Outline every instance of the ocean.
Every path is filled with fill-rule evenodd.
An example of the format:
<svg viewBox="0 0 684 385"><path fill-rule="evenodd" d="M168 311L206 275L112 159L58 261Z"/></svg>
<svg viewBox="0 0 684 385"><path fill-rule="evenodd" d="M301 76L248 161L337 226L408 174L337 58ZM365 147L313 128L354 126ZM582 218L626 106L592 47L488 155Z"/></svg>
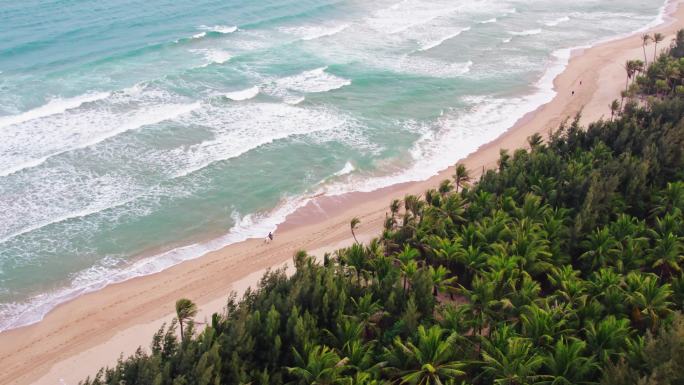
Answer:
<svg viewBox="0 0 684 385"><path fill-rule="evenodd" d="M315 194L366 191L396 183L427 178L500 135L519 118L553 98L552 80L566 66L571 48L590 45L656 24L662 19L663 0L588 1L584 0L382 0L370 1L298 0L97 1L89 0L0 1L0 331L38 321L57 304L111 283L158 271L226 245L252 237L263 237Z"/></svg>

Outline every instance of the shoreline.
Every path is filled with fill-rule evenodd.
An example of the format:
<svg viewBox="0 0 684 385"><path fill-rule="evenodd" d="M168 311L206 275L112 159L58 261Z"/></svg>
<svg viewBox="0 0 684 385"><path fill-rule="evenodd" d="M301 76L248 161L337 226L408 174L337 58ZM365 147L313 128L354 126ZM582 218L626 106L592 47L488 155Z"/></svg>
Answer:
<svg viewBox="0 0 684 385"><path fill-rule="evenodd" d="M485 142L460 151L452 162L442 162L438 168L425 171L417 163L407 169L386 175L375 175L355 181L323 185L314 190L285 199L269 211L252 213L239 218L227 232L214 230L202 235L196 235L183 241L172 241L162 246L144 250L134 258L129 265L119 270L114 270L108 278L87 282L78 286L68 285L51 292L42 293L21 304L21 311L9 318L9 322L0 319L0 333L41 322L53 309L89 293L98 291L108 286L118 284L140 277L156 274L179 264L196 259L229 246L252 239L263 239L262 235L289 227L292 215L312 204L316 206L321 198L332 198L360 192L365 193L388 189L410 183L421 183L446 171L453 163L466 158L507 133L521 126L543 106L551 102L557 93L555 79L567 69L571 59L587 49L621 40L656 27L667 26L669 16L676 10L677 0L666 0L653 21L635 31L597 40L591 44L555 50L551 53L547 68L535 84L536 91L526 95L492 100L488 103L519 99L515 110L525 110L528 104L535 106L518 118L512 118L510 124L494 124L505 128L493 134L485 131ZM433 163L428 161L441 161L440 157L431 156L427 159L419 159L426 163ZM25 311L32 308L39 308L37 312ZM329 216L326 211L318 210L321 214ZM591 120L582 119L583 123ZM245 227L243 222L249 222Z"/></svg>
<svg viewBox="0 0 684 385"><path fill-rule="evenodd" d="M249 239L226 246L201 257L187 260L156 273L132 278L77 297L58 305L39 322L0 333L0 359L6 371L0 374L0 383L72 384L94 373L100 366L114 364L121 351L131 355L139 345L146 347L161 323L171 319L175 300L183 295L195 301L200 309L197 320L201 321L222 308L231 289L240 292L255 284L267 268L288 262L295 250L306 249L316 256L350 244L349 220L356 215L361 219L360 240L365 241L380 233L385 212L392 198L400 198L407 194L419 194L453 174L452 166L425 180L395 184L369 192L352 192L339 195L317 197L294 211L279 225L275 243L264 245L262 239ZM552 100L527 113L497 138L481 146L462 160L476 178L483 167L488 169L496 166L500 148L515 149L527 146L527 137L537 132L544 136L567 118L571 118L582 109L582 122L586 123L609 115L608 104L618 96L624 84L623 58L642 58L639 35L644 29L627 36L609 40L590 47L570 50L569 61L563 70L552 79L555 95ZM683 26L684 14L680 0L666 3L663 23L650 29L667 33L664 48L671 38L671 32Z"/></svg>

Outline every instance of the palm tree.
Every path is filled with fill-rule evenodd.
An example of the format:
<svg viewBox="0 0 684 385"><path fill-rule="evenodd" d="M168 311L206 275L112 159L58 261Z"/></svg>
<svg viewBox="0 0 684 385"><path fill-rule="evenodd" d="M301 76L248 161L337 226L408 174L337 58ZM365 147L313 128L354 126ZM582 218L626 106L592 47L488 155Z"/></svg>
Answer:
<svg viewBox="0 0 684 385"><path fill-rule="evenodd" d="M610 105L611 115L611 119L609 120L613 121L615 115L620 109L620 104L618 100L616 98Z"/></svg>
<svg viewBox="0 0 684 385"><path fill-rule="evenodd" d="M534 133L532 136L528 137L528 145L529 143L531 149L534 150L538 147L543 143L543 139L541 135L538 133Z"/></svg>
<svg viewBox="0 0 684 385"><path fill-rule="evenodd" d="M396 255L396 259L399 264L403 274L403 286L405 293L407 289L407 280L418 270L418 266L415 260L419 255L418 251L405 243L404 248L401 252Z"/></svg>
<svg viewBox="0 0 684 385"><path fill-rule="evenodd" d="M465 335L473 329L476 325L472 318L472 314L467 306L463 306L450 304L447 304L439 309L439 323L445 328L456 332L461 335Z"/></svg>
<svg viewBox="0 0 684 385"><path fill-rule="evenodd" d="M494 384L501 385L520 385L538 382L540 376L536 374L538 370L544 361L543 357L535 353L531 342L525 339L517 337L513 337L508 339L505 347L496 346L486 339L482 355L484 361L483 374L491 379Z"/></svg>
<svg viewBox="0 0 684 385"><path fill-rule="evenodd" d="M465 220L463 216L465 212L465 203L461 196L457 194L449 194L443 201L442 207L446 212L451 220L454 224L458 224L464 222Z"/></svg>
<svg viewBox="0 0 684 385"><path fill-rule="evenodd" d="M487 261L488 255L482 251L478 246L470 245L465 248L461 248L461 251L457 255L457 259L463 266L465 270L461 281L465 284L469 284L478 271L481 270Z"/></svg>
<svg viewBox="0 0 684 385"><path fill-rule="evenodd" d="M591 269L595 269L614 264L614 258L617 254L619 250L617 241L612 235L607 227L601 229L597 229L589 235L587 240L580 243L587 251L580 256L580 259L586 260Z"/></svg>
<svg viewBox="0 0 684 385"><path fill-rule="evenodd" d="M354 316L359 321L363 328L364 332L364 337L369 340L376 328L377 323L386 315L386 313L378 301L374 301L371 293L367 293L358 299L358 302L354 297L351 300L354 306Z"/></svg>
<svg viewBox="0 0 684 385"><path fill-rule="evenodd" d="M666 234L657 238L655 246L651 252L651 257L654 261L652 265L653 269L659 267L661 271L661 276L667 278L671 276L673 271L677 272L681 272L680 264L684 259L684 255L682 255L682 247L680 239L681 238L671 233Z"/></svg>
<svg viewBox="0 0 684 385"><path fill-rule="evenodd" d="M634 73L633 64L632 66L631 61L628 60L623 67L625 69L627 77L626 76L625 90L624 92L626 93L629 86L629 81L632 77Z"/></svg>
<svg viewBox="0 0 684 385"><path fill-rule="evenodd" d="M562 316L557 308L550 309L541 308L535 304L525 306L520 318L522 329L522 335L530 339L536 346L546 346L552 343L560 335L567 332L566 321Z"/></svg>
<svg viewBox="0 0 684 385"><path fill-rule="evenodd" d="M651 40L651 36L649 34L646 34L642 35L642 45L644 56L644 62L647 66L648 63L647 61L646 50L646 46L649 42Z"/></svg>
<svg viewBox="0 0 684 385"><path fill-rule="evenodd" d="M509 166L511 157L507 149L500 149L499 154L499 158L497 162L499 168L499 172L502 172Z"/></svg>
<svg viewBox="0 0 684 385"><path fill-rule="evenodd" d="M393 342L392 349L385 349L388 366L387 370L392 376L397 378L402 384L421 385L439 385L445 383L447 380L462 376L466 373L462 370L466 364L455 360L454 354L460 336L455 332L450 333L438 325L434 325L427 330L421 324L418 328L415 344L411 342L402 342L399 336Z"/></svg>
<svg viewBox="0 0 684 385"><path fill-rule="evenodd" d="M628 339L630 333L629 320L625 319L618 319L613 315L609 315L600 321L587 320L584 332L589 349L596 354L600 361L604 364L621 355L625 344Z"/></svg>
<svg viewBox="0 0 684 385"><path fill-rule="evenodd" d="M644 72L646 67L645 66L644 62L643 62L640 60L634 60L635 74L643 73Z"/></svg>
<svg viewBox="0 0 684 385"><path fill-rule="evenodd" d="M652 39L654 42L654 56L653 60L655 63L657 56L657 44L662 41L663 41L665 37L663 34L659 33L654 33L652 37Z"/></svg>
<svg viewBox="0 0 684 385"><path fill-rule="evenodd" d="M454 177L456 188L456 192L458 192L460 187L461 187L467 184L471 179L471 178L468 171L464 165L462 164L458 164L457 163L455 172Z"/></svg>
<svg viewBox="0 0 684 385"><path fill-rule="evenodd" d="M641 68L643 68L643 63L639 60L629 60L625 63L624 67L626 71L627 76L626 81L625 92L627 92L629 88L629 80L631 80L636 74L639 70Z"/></svg>
<svg viewBox="0 0 684 385"><path fill-rule="evenodd" d="M649 325L652 331L656 330L661 318L671 313L670 306L672 304L669 300L672 294L671 286L668 284L660 285L656 276L651 274L645 274L638 272L632 272L626 276L628 302L632 307L632 319L636 325Z"/></svg>
<svg viewBox="0 0 684 385"><path fill-rule="evenodd" d="M665 190L661 192L658 196L656 208L654 209L654 213L667 213L677 209L681 210L684 209L684 182L672 182L667 184Z"/></svg>
<svg viewBox="0 0 684 385"><path fill-rule="evenodd" d="M462 249L461 245L457 242L453 242L448 238L444 238L437 236L435 236L430 239L431 248L437 261L440 262L445 263L449 268L453 268L453 263L457 261Z"/></svg>
<svg viewBox="0 0 684 385"><path fill-rule="evenodd" d="M540 384L551 385L563 385L586 384L593 382L588 381L600 367L595 361L593 356L585 357L582 353L586 348L586 342L575 339L568 341L562 336L557 342L552 353L548 355L544 358L544 366L549 374L549 379L541 382Z"/></svg>
<svg viewBox="0 0 684 385"><path fill-rule="evenodd" d="M581 307L587 302L588 295L587 292L587 283L579 277L580 272L576 270L570 265L555 267L548 276L548 279L555 291L554 296L556 301L560 301L576 308Z"/></svg>
<svg viewBox="0 0 684 385"><path fill-rule="evenodd" d="M420 200L419 196L409 194L404 197L404 206L406 211L411 213L414 217L418 217L420 215L422 207L424 202Z"/></svg>
<svg viewBox="0 0 684 385"><path fill-rule="evenodd" d="M336 334L326 328L322 331L327 335L328 339L334 347L336 347L341 350L347 345L353 342L361 339L364 331L364 325L357 320L351 317L344 317L336 323L337 330Z"/></svg>
<svg viewBox="0 0 684 385"><path fill-rule="evenodd" d="M361 245L358 243L353 244L353 245L341 252L341 257L349 266L353 268L356 274L357 278L357 283L360 284L361 282L361 274L364 270L367 264L367 258L366 251L363 245Z"/></svg>
<svg viewBox="0 0 684 385"><path fill-rule="evenodd" d="M497 290L500 285L506 285L507 282L500 283L480 276L476 276L472 281L472 289L468 289L460 285L460 292L467 298L469 302L468 306L472 309L477 325L477 334L481 335L484 328L490 324L490 320L499 319L499 311L509 306L511 302L507 299L503 298Z"/></svg>
<svg viewBox="0 0 684 385"><path fill-rule="evenodd" d="M298 379L297 384L305 385L329 385L344 384L341 374L346 368L347 359L342 359L332 350L326 346L317 345L310 349L305 359L294 347L293 350L294 357L297 366L287 368L289 373Z"/></svg>
<svg viewBox="0 0 684 385"><path fill-rule="evenodd" d="M439 193L443 196L447 194L453 190L453 185L452 185L450 180L446 179L440 183L440 184L438 189Z"/></svg>
<svg viewBox="0 0 684 385"><path fill-rule="evenodd" d="M665 79L668 84L670 84L671 91L674 92L675 88L680 79L680 70L678 64L668 63L665 69Z"/></svg>
<svg viewBox="0 0 684 385"><path fill-rule="evenodd" d="M442 194L437 195L439 194L438 193L435 189L428 189L424 194L424 201L433 206L439 206L441 202L440 201Z"/></svg>
<svg viewBox="0 0 684 385"><path fill-rule="evenodd" d="M180 329L181 341L183 341L185 336L184 333L183 326L185 322L191 320L197 313L197 309L196 305L190 300L185 298L181 298L176 302L175 307L177 317L179 324Z"/></svg>
<svg viewBox="0 0 684 385"><path fill-rule="evenodd" d="M358 241L355 235L355 231L354 231L358 226L360 223L360 219L356 217L354 217L350 222L350 224L351 232L356 243L358 244Z"/></svg>
<svg viewBox="0 0 684 385"><path fill-rule="evenodd" d="M392 215L392 217L395 217L398 213L400 209L401 205L401 204L400 200L396 199L393 199L390 205L390 211Z"/></svg>
<svg viewBox="0 0 684 385"><path fill-rule="evenodd" d="M449 271L445 267L440 265L436 270L433 266L428 267L431 275L434 287L433 288L433 295L437 296L439 292L443 292L448 291L453 288L452 284L456 281L456 277L448 277Z"/></svg>
<svg viewBox="0 0 684 385"><path fill-rule="evenodd" d="M362 384L372 384L369 377L363 377L366 382L359 382L359 374L372 375L368 372L363 372L366 370L371 369L374 363L374 357L373 353L374 349L374 343L365 343L357 339L345 344L341 351L341 352L347 359L346 365L352 370L356 371L357 377L357 381L350 381L345 377L344 385L355 384L355 385Z"/></svg>

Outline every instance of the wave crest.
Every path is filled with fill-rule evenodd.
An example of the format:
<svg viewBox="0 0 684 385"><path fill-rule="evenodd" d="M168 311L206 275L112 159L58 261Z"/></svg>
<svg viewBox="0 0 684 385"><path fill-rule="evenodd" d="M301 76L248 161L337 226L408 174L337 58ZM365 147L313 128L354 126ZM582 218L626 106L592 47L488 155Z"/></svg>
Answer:
<svg viewBox="0 0 684 385"><path fill-rule="evenodd" d="M0 128L21 123L28 121L62 113L68 110L78 108L84 104L104 99L110 96L110 92L94 92L70 98L55 98L41 106L27 111L20 114L0 117Z"/></svg>
<svg viewBox="0 0 684 385"><path fill-rule="evenodd" d="M202 30L209 32L214 32L222 34L229 34L237 31L239 27L235 26L220 25L210 26L203 25L198 28Z"/></svg>
<svg viewBox="0 0 684 385"><path fill-rule="evenodd" d="M258 86L253 86L253 87L246 89L238 91L230 92L223 95L227 98L236 101L241 101L251 99L257 96L260 90Z"/></svg>
<svg viewBox="0 0 684 385"><path fill-rule="evenodd" d="M544 23L544 25L551 27L556 26L562 23L569 21L571 19L567 16L564 16Z"/></svg>
<svg viewBox="0 0 684 385"><path fill-rule="evenodd" d="M228 52L223 50L215 49L198 49L196 50L191 50L191 52L199 53L203 55L207 59L207 63L200 67L205 67L211 64L222 64L230 60L233 56Z"/></svg>
<svg viewBox="0 0 684 385"><path fill-rule="evenodd" d="M515 36L527 36L539 34L543 31L540 29L529 29L531 30L515 31L509 31L508 33Z"/></svg>
<svg viewBox="0 0 684 385"><path fill-rule="evenodd" d="M424 44L418 51L426 51L434 48L442 44L446 41L454 38L465 32L469 31L472 27L465 27L454 32L450 34L440 38L434 41Z"/></svg>
<svg viewBox="0 0 684 385"><path fill-rule="evenodd" d="M351 80L327 73L327 66L303 72L299 74L279 79L276 82L277 86L285 89L307 93L316 93L325 92L341 88L352 84Z"/></svg>

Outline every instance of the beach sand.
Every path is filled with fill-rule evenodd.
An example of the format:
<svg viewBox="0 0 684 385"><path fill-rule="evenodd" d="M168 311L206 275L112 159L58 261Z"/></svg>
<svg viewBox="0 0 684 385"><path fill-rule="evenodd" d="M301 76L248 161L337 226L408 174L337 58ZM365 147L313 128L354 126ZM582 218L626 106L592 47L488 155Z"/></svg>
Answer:
<svg viewBox="0 0 684 385"><path fill-rule="evenodd" d="M334 197L320 197L288 217L275 233L275 241L266 245L262 239L245 241L181 264L156 274L132 279L77 298L59 306L38 323L0 333L0 384L74 384L97 371L102 366L115 364L121 354L130 355L140 346L147 350L153 333L173 318L174 302L183 296L196 302L200 310L196 320L203 323L213 312L221 312L231 291L242 293L248 287L254 285L268 268L285 266L296 251L304 249L318 256L351 244L350 219L357 216L362 222L356 234L359 240L366 241L379 234L391 200L409 194L420 194L453 174L451 167L426 181L396 185L367 193L351 193ZM629 59L643 59L640 33L574 53L567 68L553 81L557 94L553 100L524 117L498 139L485 145L462 161L476 178L484 168L494 168L501 148L513 150L527 146L527 138L536 132L545 136L564 120L573 117L581 110L583 123L610 117L609 103L619 96L625 82L624 62ZM670 4L666 23L650 30L666 34L667 39L659 45L666 48L675 31L684 27L684 0L676 0ZM653 44L648 46L649 56L653 53Z"/></svg>

